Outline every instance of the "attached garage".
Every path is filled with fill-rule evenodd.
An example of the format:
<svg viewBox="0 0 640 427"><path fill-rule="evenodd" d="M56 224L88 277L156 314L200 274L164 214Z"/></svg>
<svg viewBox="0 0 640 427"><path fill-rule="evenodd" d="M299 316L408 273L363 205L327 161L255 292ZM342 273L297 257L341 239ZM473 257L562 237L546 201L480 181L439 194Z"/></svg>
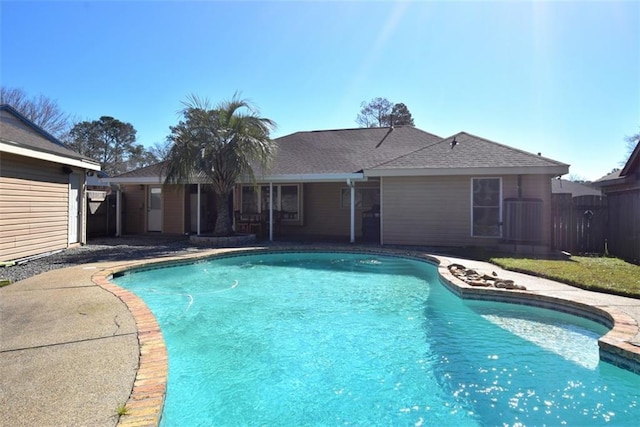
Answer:
<svg viewBox="0 0 640 427"><path fill-rule="evenodd" d="M62 143L27 119L9 105L0 105L0 261L4 262L33 256L48 252L66 248L72 245L86 243L86 222L85 177L101 169L98 163L66 148Z"/></svg>

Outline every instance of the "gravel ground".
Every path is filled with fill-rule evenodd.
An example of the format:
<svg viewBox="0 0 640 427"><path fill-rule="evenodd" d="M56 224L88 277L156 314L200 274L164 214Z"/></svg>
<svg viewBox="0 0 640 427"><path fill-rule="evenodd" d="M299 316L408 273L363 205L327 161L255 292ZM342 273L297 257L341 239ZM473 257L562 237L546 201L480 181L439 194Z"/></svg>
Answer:
<svg viewBox="0 0 640 427"><path fill-rule="evenodd" d="M173 238L152 236L135 236L137 237L99 238L90 240L86 245L69 249L27 261L21 264L5 267L0 267L0 279L8 279L14 282L25 279L38 274L55 269L102 261L123 261L134 259L165 256L175 254L197 251L197 247L192 245L186 237Z"/></svg>
<svg viewBox="0 0 640 427"><path fill-rule="evenodd" d="M153 258L184 253L191 253L206 249L190 243L187 236L144 235L132 236L101 238L90 239L86 245L68 249L32 259L12 266L0 267L0 280L8 279L13 283L50 270L103 261L123 261L136 259ZM296 245L330 246L341 245L349 245L345 242L309 240L310 241L295 241ZM443 248L423 247L409 247L408 250L432 253L449 253L455 256L455 251L443 252ZM269 246L288 245L292 242L260 242L261 246ZM407 249L407 247L389 245L385 247L392 249ZM374 243L371 247L378 247Z"/></svg>

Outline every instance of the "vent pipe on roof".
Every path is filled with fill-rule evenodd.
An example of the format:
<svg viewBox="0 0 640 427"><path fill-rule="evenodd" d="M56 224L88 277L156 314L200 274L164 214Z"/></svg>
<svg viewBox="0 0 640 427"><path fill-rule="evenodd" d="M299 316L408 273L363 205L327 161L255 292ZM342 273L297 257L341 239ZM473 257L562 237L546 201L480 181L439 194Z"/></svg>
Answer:
<svg viewBox="0 0 640 427"><path fill-rule="evenodd" d="M388 131L381 140L376 146L375 148L376 148L380 147L390 134L394 129L393 126L391 126Z"/></svg>

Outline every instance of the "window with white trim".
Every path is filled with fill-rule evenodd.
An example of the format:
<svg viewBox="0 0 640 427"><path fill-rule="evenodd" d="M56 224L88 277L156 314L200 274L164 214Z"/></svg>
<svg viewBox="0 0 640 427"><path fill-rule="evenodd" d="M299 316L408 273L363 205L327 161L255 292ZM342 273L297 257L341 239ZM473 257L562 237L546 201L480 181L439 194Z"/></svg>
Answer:
<svg viewBox="0 0 640 427"><path fill-rule="evenodd" d="M472 206L471 213L472 237L501 237L502 184L501 178L472 178L472 191L471 200Z"/></svg>
<svg viewBox="0 0 640 427"><path fill-rule="evenodd" d="M286 185L273 185L274 195L273 194L274 206L274 210L280 212L280 217L282 221L300 221L300 186L297 184ZM255 192L255 187L251 186L242 186L242 191L241 212L245 214L251 214L264 212L268 212L270 208L269 202L271 197L269 195L270 189L269 185L258 186L259 193Z"/></svg>

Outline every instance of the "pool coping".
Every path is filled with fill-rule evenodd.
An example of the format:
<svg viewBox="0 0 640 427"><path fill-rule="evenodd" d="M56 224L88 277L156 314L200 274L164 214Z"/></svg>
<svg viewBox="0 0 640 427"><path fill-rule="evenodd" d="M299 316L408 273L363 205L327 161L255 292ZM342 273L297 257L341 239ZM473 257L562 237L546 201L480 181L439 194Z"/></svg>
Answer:
<svg viewBox="0 0 640 427"><path fill-rule="evenodd" d="M124 406L127 410L126 414L119 417L118 426L130 427L159 425L166 397L168 377L168 353L161 330L154 315L144 302L133 293L112 283L110 279L115 275L128 271L175 265L222 257L239 256L248 254L290 252L306 253L315 251L361 253L406 257L433 263L437 266L441 282L451 291L461 298L497 301L541 307L569 313L590 319L609 327L610 331L598 340L600 359L640 375L640 346L632 344L633 340L640 332L637 319L610 305L596 305L577 300L565 295L561 296L550 295L540 291L478 287L472 286L453 275L447 267L453 263L449 257L415 251L390 248L351 246L297 246L210 249L206 251L163 258L130 261L98 272L92 276L92 281L121 300L127 307L135 320L139 347L139 365L128 401ZM578 291L589 292L566 285ZM542 280L529 275L534 280Z"/></svg>

